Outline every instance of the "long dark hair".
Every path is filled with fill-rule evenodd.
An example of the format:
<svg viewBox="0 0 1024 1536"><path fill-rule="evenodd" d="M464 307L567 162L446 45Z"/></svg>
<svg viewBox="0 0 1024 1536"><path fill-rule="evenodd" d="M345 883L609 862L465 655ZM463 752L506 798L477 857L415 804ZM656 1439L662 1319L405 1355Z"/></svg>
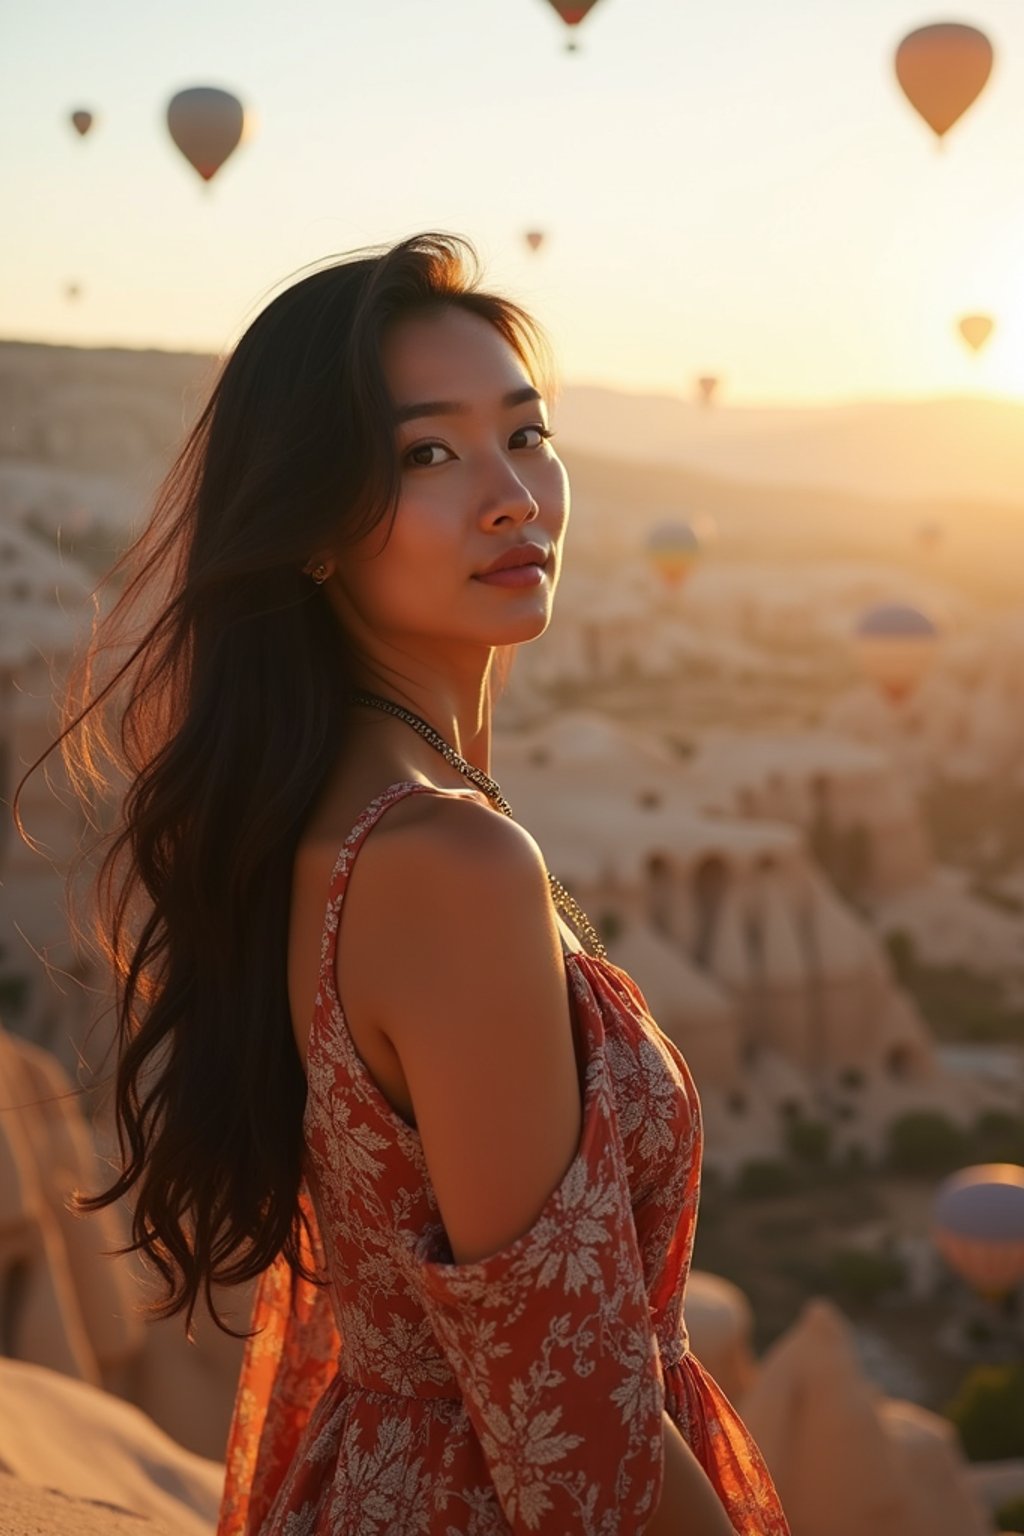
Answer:
<svg viewBox="0 0 1024 1536"><path fill-rule="evenodd" d="M96 1211L135 1189L131 1243L117 1253L143 1251L165 1280L168 1296L145 1311L166 1318L186 1309L186 1333L202 1286L216 1326L240 1338L215 1312L210 1286L251 1280L283 1251L294 1274L316 1282L300 1258L304 1217L299 1200L305 1079L290 1025L285 956L292 864L303 827L344 743L340 721L352 651L328 601L302 569L316 550L358 538L395 510L400 473L380 348L386 328L403 315L455 304L489 321L513 347L534 376L552 377L550 352L538 324L517 303L480 290L477 253L460 237L426 232L392 246L331 258L281 292L259 313L222 365L201 412L160 488L148 523L105 578L124 581L119 597L72 665L61 705L61 733L28 773L59 745L71 786L95 829L94 804L119 792L114 826L101 836L92 928L114 980L117 1058L113 1096L122 1171L106 1190L74 1201L82 1212ZM498 647L493 671L503 688L515 647ZM99 676L113 652L112 677Z"/></svg>

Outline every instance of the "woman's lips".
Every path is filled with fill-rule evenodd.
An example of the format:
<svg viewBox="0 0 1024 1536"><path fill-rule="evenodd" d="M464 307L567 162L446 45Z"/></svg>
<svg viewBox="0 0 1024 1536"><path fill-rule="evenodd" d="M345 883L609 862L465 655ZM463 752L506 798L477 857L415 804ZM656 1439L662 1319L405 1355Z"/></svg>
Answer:
<svg viewBox="0 0 1024 1536"><path fill-rule="evenodd" d="M545 568L537 564L531 563L506 568L484 575L478 575L473 578L488 584L510 587L525 587L540 584Z"/></svg>

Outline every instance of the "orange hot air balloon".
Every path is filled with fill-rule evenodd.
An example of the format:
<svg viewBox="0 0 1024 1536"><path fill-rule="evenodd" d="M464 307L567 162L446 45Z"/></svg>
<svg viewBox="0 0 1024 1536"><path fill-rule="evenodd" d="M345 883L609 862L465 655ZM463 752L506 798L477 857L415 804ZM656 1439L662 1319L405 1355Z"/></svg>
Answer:
<svg viewBox="0 0 1024 1536"><path fill-rule="evenodd" d="M977 28L957 23L939 23L917 29L903 38L895 53L895 71L899 84L910 103L940 139L976 99L988 81L994 61L994 50L987 36Z"/></svg>
<svg viewBox="0 0 1024 1536"><path fill-rule="evenodd" d="M974 351L979 351L989 338L994 328L994 322L992 318L986 315L979 314L962 317L958 323L958 329L962 337Z"/></svg>
<svg viewBox="0 0 1024 1536"><path fill-rule="evenodd" d="M700 376L697 380L698 391L702 402L705 406L710 405L720 380L715 376Z"/></svg>
<svg viewBox="0 0 1024 1536"><path fill-rule="evenodd" d="M70 114L70 120L80 136L86 135L92 126L94 121L93 113L84 109L77 109Z"/></svg>
<svg viewBox="0 0 1024 1536"><path fill-rule="evenodd" d="M893 704L900 704L915 692L933 659L938 631L932 620L920 610L905 604L883 604L867 610L858 621L856 628L856 647L863 672Z"/></svg>
<svg viewBox="0 0 1024 1536"><path fill-rule="evenodd" d="M541 246L545 238L543 232L534 230L526 232L524 238L531 251L536 252Z"/></svg>
<svg viewBox="0 0 1024 1536"><path fill-rule="evenodd" d="M692 524L684 520L661 523L650 532L647 542L647 552L655 569L669 589L683 586L698 561L701 553L701 542Z"/></svg>
<svg viewBox="0 0 1024 1536"><path fill-rule="evenodd" d="M949 1176L937 1191L932 1214L932 1240L948 1264L979 1293L996 1301L1011 1294L1024 1280L1024 1167L1013 1163L977 1164Z"/></svg>
<svg viewBox="0 0 1024 1536"><path fill-rule="evenodd" d="M580 24L597 2L597 0L549 0L549 2L567 26L574 28ZM575 51L576 43L571 39L567 44L567 51Z"/></svg>
<svg viewBox="0 0 1024 1536"><path fill-rule="evenodd" d="M171 100L167 109L167 126L173 142L205 182L209 182L242 140L247 124L245 110L240 100L229 92L213 87L195 87L178 92Z"/></svg>

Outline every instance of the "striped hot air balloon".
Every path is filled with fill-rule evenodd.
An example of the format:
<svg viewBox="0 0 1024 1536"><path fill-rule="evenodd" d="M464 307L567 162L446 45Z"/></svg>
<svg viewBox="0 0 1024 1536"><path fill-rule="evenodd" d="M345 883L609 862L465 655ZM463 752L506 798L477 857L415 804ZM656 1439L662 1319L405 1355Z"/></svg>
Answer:
<svg viewBox="0 0 1024 1536"><path fill-rule="evenodd" d="M701 541L692 524L685 520L665 522L653 528L647 539L647 551L652 564L666 586L673 589L680 588L690 575L701 555Z"/></svg>
<svg viewBox="0 0 1024 1536"><path fill-rule="evenodd" d="M856 626L855 639L857 655L864 673L892 703L899 704L914 693L932 661L938 635L937 627L925 613L909 605L895 603L876 606L862 614Z"/></svg>

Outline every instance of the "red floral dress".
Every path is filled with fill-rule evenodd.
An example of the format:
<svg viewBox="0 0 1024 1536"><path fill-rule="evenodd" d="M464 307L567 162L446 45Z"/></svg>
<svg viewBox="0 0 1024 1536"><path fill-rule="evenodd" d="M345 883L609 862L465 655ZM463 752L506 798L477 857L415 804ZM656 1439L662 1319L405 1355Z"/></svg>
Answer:
<svg viewBox="0 0 1024 1536"><path fill-rule="evenodd" d="M409 792L445 793L416 782L400 780L371 802L347 836L333 870L321 950L321 976L308 1047L305 1174L301 1194L314 1234L306 1258L328 1286L295 1281L280 1257L259 1278L230 1431L217 1536L576 1536L627 1536L644 1531L658 1505L662 1480L662 1411L667 1411L701 1462L742 1536L789 1536L789 1528L763 1457L730 1402L689 1348L683 1308L699 1198L702 1134L699 1098L683 1056L658 1029L632 977L606 959L567 951L565 963L583 1094L581 1140L573 1160L532 1226L504 1249L479 1261L457 1264L448 1245L417 1132L390 1105L360 1057L344 1021L334 981L334 956L347 879L364 839L385 810Z"/></svg>

